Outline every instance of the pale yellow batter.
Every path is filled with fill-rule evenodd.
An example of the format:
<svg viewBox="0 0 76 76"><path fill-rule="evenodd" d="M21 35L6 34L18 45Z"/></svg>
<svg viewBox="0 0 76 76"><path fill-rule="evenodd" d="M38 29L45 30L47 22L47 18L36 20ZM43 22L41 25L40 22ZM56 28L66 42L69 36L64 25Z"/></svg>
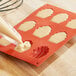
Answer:
<svg viewBox="0 0 76 76"><path fill-rule="evenodd" d="M33 35L38 37L41 38L45 37L45 36L49 35L50 31L51 33L51 28L48 26L42 26L44 27L40 27L34 31Z"/></svg>
<svg viewBox="0 0 76 76"><path fill-rule="evenodd" d="M33 28L36 24L36 22L34 21L26 21L28 22L24 22L24 23L20 25L19 30L23 31L27 31Z"/></svg>
<svg viewBox="0 0 76 76"><path fill-rule="evenodd" d="M26 41L22 44L20 44L15 47L15 49L16 51L21 53L22 52L26 51L31 48L31 43L28 41Z"/></svg>
<svg viewBox="0 0 76 76"><path fill-rule="evenodd" d="M49 41L57 44L58 43L62 42L64 40L66 40L64 39L68 36L67 35L65 32L58 32L60 33L56 33L50 37Z"/></svg>
<svg viewBox="0 0 76 76"><path fill-rule="evenodd" d="M69 23L65 26L73 29L76 29L76 19L74 19L69 22L67 22Z"/></svg>
<svg viewBox="0 0 76 76"><path fill-rule="evenodd" d="M56 23L60 23L66 21L68 18L68 14L62 13L60 14L58 14L53 17L51 21Z"/></svg>
<svg viewBox="0 0 76 76"><path fill-rule="evenodd" d="M39 11L36 16L41 18L45 18L51 16L53 14L53 10L51 9L45 9L40 11Z"/></svg>

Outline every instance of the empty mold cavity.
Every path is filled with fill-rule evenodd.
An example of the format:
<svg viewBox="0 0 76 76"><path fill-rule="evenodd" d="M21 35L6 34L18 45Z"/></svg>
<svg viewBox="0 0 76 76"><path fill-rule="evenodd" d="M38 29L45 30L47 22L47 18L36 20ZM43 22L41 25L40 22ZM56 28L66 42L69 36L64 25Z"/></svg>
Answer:
<svg viewBox="0 0 76 76"><path fill-rule="evenodd" d="M28 41L26 41L22 44L20 44L15 47L15 49L16 51L21 53L22 52L29 50L31 47L31 43Z"/></svg>
<svg viewBox="0 0 76 76"><path fill-rule="evenodd" d="M48 46L43 46L39 47L33 50L33 55L35 58L39 58L45 56L49 51L49 50Z"/></svg>
<svg viewBox="0 0 76 76"><path fill-rule="evenodd" d="M41 18L45 18L51 16L53 14L53 10L51 9L44 9L40 11L39 11L36 16Z"/></svg>
<svg viewBox="0 0 76 76"><path fill-rule="evenodd" d="M3 38L1 38L0 41L0 45L5 46L7 46L11 43L9 41Z"/></svg>
<svg viewBox="0 0 76 76"><path fill-rule="evenodd" d="M76 19L75 19L71 20L71 21L67 23L66 27L73 28L71 29L76 29Z"/></svg>
<svg viewBox="0 0 76 76"><path fill-rule="evenodd" d="M60 32L55 34L50 37L49 41L57 44L58 43L62 42L64 39L65 41L65 39L67 36L68 35L64 32Z"/></svg>
<svg viewBox="0 0 76 76"><path fill-rule="evenodd" d="M68 18L68 14L64 13L60 13L62 14L58 14L53 17L51 21L56 23L60 23L66 21Z"/></svg>
<svg viewBox="0 0 76 76"><path fill-rule="evenodd" d="M33 28L36 24L36 22L34 21L26 21L28 22L24 22L24 23L20 25L19 30L23 31L27 31Z"/></svg>
<svg viewBox="0 0 76 76"><path fill-rule="evenodd" d="M33 35L38 37L41 38L46 37L44 36L50 35L48 34L52 31L51 30L50 26L42 26L44 27L40 27L34 31Z"/></svg>

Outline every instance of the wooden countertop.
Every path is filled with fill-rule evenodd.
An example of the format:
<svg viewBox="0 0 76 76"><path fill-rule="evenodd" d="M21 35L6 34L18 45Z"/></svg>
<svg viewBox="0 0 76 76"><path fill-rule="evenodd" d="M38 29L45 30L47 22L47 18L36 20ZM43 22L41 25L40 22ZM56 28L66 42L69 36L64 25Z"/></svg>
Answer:
<svg viewBox="0 0 76 76"><path fill-rule="evenodd" d="M76 76L76 45L75 40L76 42L76 37L75 37L72 39L61 48L53 55L42 64L41 66L37 67L34 66L27 63L23 61L7 55L3 53L0 52L0 76ZM15 25L26 17L35 10L39 7L45 4L46 3L52 4L65 9L69 10L73 12L75 12L76 8L76 0L24 0L24 1L23 5L15 10L14 10L7 12L0 13L0 14L4 19L5 20L12 25Z"/></svg>

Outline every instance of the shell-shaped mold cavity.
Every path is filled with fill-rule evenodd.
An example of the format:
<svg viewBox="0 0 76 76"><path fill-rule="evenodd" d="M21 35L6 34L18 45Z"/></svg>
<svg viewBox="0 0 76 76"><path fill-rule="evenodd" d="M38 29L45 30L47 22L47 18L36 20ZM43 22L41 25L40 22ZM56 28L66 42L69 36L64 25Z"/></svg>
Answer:
<svg viewBox="0 0 76 76"><path fill-rule="evenodd" d="M46 18L52 15L53 14L53 10L51 9L44 9L40 11L39 11L36 16L42 18Z"/></svg>
<svg viewBox="0 0 76 76"><path fill-rule="evenodd" d="M34 31L33 35L38 37L41 38L46 37L44 36L50 35L48 34L52 31L51 30L50 26L43 26L41 27L40 27Z"/></svg>
<svg viewBox="0 0 76 76"><path fill-rule="evenodd" d="M76 19L75 19L71 20L71 21L67 23L66 27L74 29L76 29Z"/></svg>
<svg viewBox="0 0 76 76"><path fill-rule="evenodd" d="M24 22L23 25L22 23L18 29L22 31L27 31L32 29L36 24L36 22L34 21L26 21L28 22Z"/></svg>
<svg viewBox="0 0 76 76"><path fill-rule="evenodd" d="M15 49L16 51L21 53L30 49L31 47L31 43L28 41L26 41L22 44L20 44L15 47Z"/></svg>
<svg viewBox="0 0 76 76"><path fill-rule="evenodd" d="M50 37L49 41L53 43L57 43L56 44L61 42L66 39L67 35L65 32L59 32L57 33L56 33Z"/></svg>
<svg viewBox="0 0 76 76"><path fill-rule="evenodd" d="M68 14L62 13L60 14L58 14L53 17L51 21L57 23L61 23L67 20L68 18Z"/></svg>
<svg viewBox="0 0 76 76"><path fill-rule="evenodd" d="M33 57L38 58L45 56L49 51L49 50L48 46L42 46L40 47L39 47L33 50Z"/></svg>

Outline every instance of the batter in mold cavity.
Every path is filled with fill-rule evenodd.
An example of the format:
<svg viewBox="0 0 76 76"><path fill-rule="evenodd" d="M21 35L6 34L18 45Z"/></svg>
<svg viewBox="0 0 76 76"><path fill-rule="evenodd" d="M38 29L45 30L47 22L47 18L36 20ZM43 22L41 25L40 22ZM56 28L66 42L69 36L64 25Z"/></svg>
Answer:
<svg viewBox="0 0 76 76"><path fill-rule="evenodd" d="M52 19L51 21L57 23L61 23L67 20L68 18L68 14L64 13L60 13L60 14L55 15Z"/></svg>
<svg viewBox="0 0 76 76"><path fill-rule="evenodd" d="M20 44L16 45L15 50L18 52L23 52L31 48L31 44L30 41L26 41L22 44ZM1 39L0 37L0 45L5 46L7 46L11 44L9 41L2 37Z"/></svg>
<svg viewBox="0 0 76 76"><path fill-rule="evenodd" d="M66 27L73 29L76 29L76 19L75 19L71 20L71 21L67 23Z"/></svg>
<svg viewBox="0 0 76 76"><path fill-rule="evenodd" d="M36 24L36 22L34 21L26 21L28 22L24 22L23 25L22 23L18 29L25 32L26 31L31 30Z"/></svg>
<svg viewBox="0 0 76 76"><path fill-rule="evenodd" d="M45 36L49 35L49 34L51 31L51 27L49 26L43 26L41 27L40 27L34 31L33 35L38 37L41 38L45 37Z"/></svg>
<svg viewBox="0 0 76 76"><path fill-rule="evenodd" d="M30 49L31 47L31 43L29 41L25 41L23 44L19 44L15 47L15 51L20 52L21 53Z"/></svg>
<svg viewBox="0 0 76 76"><path fill-rule="evenodd" d="M65 40L67 36L68 35L64 32L60 32L56 33L50 37L49 41L56 44L61 42Z"/></svg>
<svg viewBox="0 0 76 76"><path fill-rule="evenodd" d="M42 18L46 18L52 15L53 14L53 10L51 9L44 9L40 11L35 15L38 17Z"/></svg>

